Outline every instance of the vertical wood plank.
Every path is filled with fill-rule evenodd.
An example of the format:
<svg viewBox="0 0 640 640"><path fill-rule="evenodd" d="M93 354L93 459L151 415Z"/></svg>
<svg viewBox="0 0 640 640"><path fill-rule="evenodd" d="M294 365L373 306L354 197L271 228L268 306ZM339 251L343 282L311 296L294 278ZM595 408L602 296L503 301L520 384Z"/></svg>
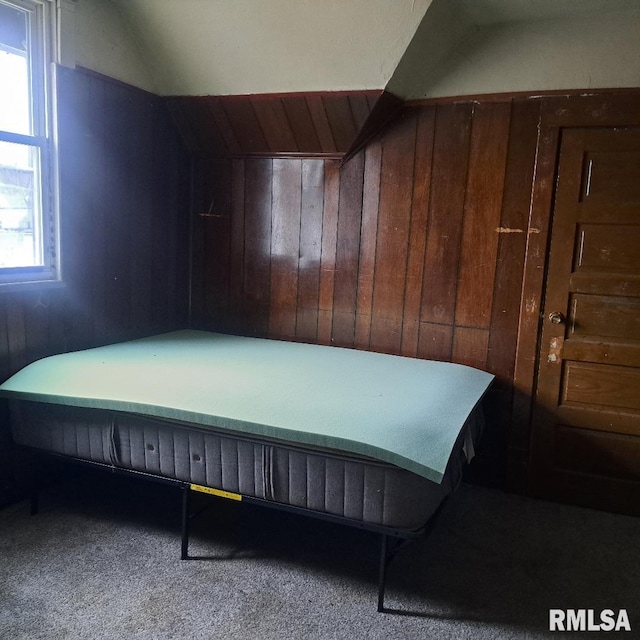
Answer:
<svg viewBox="0 0 640 640"><path fill-rule="evenodd" d="M410 230L403 318L401 353L406 356L417 356L420 330L420 314L428 219L429 197L430 196L435 119L435 107L421 108L417 115L417 123Z"/></svg>
<svg viewBox="0 0 640 640"><path fill-rule="evenodd" d="M196 212L203 239L206 264L204 275L206 286L204 309L207 319L207 326L220 331L226 329L229 304L229 272L231 232L231 197L230 190L231 180L230 161L222 159L211 161L209 168L206 208Z"/></svg>
<svg viewBox="0 0 640 640"><path fill-rule="evenodd" d="M336 263L334 290L332 340L337 346L352 347L354 342L357 280L358 276L358 262L360 250L360 240L364 167L364 154L360 153L341 169L338 220L337 226Z"/></svg>
<svg viewBox="0 0 640 640"><path fill-rule="evenodd" d="M90 345L92 332L91 243L87 241L91 236L91 180L85 180L85 174L92 166L93 156L95 152L91 130L91 113L93 106L90 83L87 77L69 70L63 70L57 74L59 102L58 107L58 123L61 224L60 228L63 277L66 281L68 302L64 314L68 349L84 348Z"/></svg>
<svg viewBox="0 0 640 640"><path fill-rule="evenodd" d="M338 161L328 160L324 162L324 203L322 237L320 282L319 287L318 332L318 343L323 344L330 344L332 332L334 286L335 279L339 197L340 191L340 166Z"/></svg>
<svg viewBox="0 0 640 640"><path fill-rule="evenodd" d="M300 247L298 267L298 290L296 328L296 338L313 343L317 339L318 327L318 311L320 288L320 269L322 254L322 238L324 194L324 161L315 159L304 159L302 163L302 184L300 234Z"/></svg>
<svg viewBox="0 0 640 640"><path fill-rule="evenodd" d="M417 115L415 110L408 110L386 133L382 140L383 151L380 182L380 204L376 250L376 263L372 309L371 346L373 350L399 354L401 348L404 300L411 216Z"/></svg>
<svg viewBox="0 0 640 640"><path fill-rule="evenodd" d="M90 257L91 285L93 308L93 323L91 341L92 345L104 344L107 332L107 303L105 290L106 284L104 276L106 260L106 247L103 241L107 231L107 200L93 197L89 213L91 221L91 240L92 248ZM101 191L100 185L104 179L105 167L106 137L104 111L104 85L91 77L90 82L91 99L94 107L90 113L90 129L93 133L94 139L94 147L91 159L92 164L89 187L93 196Z"/></svg>
<svg viewBox="0 0 640 640"><path fill-rule="evenodd" d="M164 328L170 305L168 285L170 266L166 258L169 241L169 229L167 224L157 224L158 216L166 217L161 214L167 205L164 189L167 181L167 162L160 164L157 160L165 156L164 142L160 127L161 123L161 114L149 104L142 104L151 120L152 131L151 136L151 151L153 159L153 171L150 179L151 193L147 196L150 202L151 228L150 238L153 256L163 255L165 260L152 260L152 326L154 332L161 332Z"/></svg>
<svg viewBox="0 0 640 640"><path fill-rule="evenodd" d="M226 330L229 312L231 259L230 254L232 216L231 207L231 161L220 159L200 160L197 164L197 192L193 196L192 251L193 255L192 300L192 323L195 328Z"/></svg>
<svg viewBox="0 0 640 640"><path fill-rule="evenodd" d="M467 173L472 106L464 104L437 106L436 116L432 181L429 214L429 223L424 270L421 320L433 323L453 323L459 262L461 234Z"/></svg>
<svg viewBox="0 0 640 640"><path fill-rule="evenodd" d="M231 168L231 228L230 251L230 277L229 281L230 293L230 316L228 320L228 325L231 332L242 332L245 326L242 314L244 291L245 236L245 160L233 160Z"/></svg>
<svg viewBox="0 0 640 640"><path fill-rule="evenodd" d="M26 333L24 303L23 296L13 295L10 294L12 299L10 304L6 307L6 323L8 338L8 350L9 372L14 373L28 364Z"/></svg>
<svg viewBox="0 0 640 640"><path fill-rule="evenodd" d="M491 403L487 403L490 410L487 431L496 444L492 453L497 459L492 466L505 466L503 461L507 456L507 443L512 442L507 469L508 485L512 488L525 486L528 428L521 422L511 428L511 415L513 399L512 383L517 341L517 330L526 241L536 147L540 103L528 101L513 101L502 210L499 228L499 238L488 349L487 369L497 376L492 388ZM514 456L514 446L517 452Z"/></svg>
<svg viewBox="0 0 640 640"><path fill-rule="evenodd" d="M10 338L7 320L7 309L9 296L0 296L0 381L4 382L12 374L10 362L10 357L9 342ZM2 429L2 425L0 422L0 433Z"/></svg>
<svg viewBox="0 0 640 640"><path fill-rule="evenodd" d="M482 369L486 369L486 364L489 330L466 327L455 327L453 336L452 361L458 363Z"/></svg>
<svg viewBox="0 0 640 640"><path fill-rule="evenodd" d="M155 212L152 203L143 186L152 184L154 156L151 142L153 135L153 123L145 110L134 104L129 111L129 124L137 133L136 139L132 139L129 151L132 166L136 167L136 183L141 187L132 189L130 196L131 213L129 230L131 251L129 258L130 278L131 324L133 333L143 336L153 319L153 272L150 267L154 257L151 239Z"/></svg>
<svg viewBox="0 0 640 640"><path fill-rule="evenodd" d="M535 177L532 192L532 198L527 227L527 234L518 326L516 360L514 366L513 385L512 430L511 439L512 443L529 441L530 427L530 418L535 377L536 357L538 346L538 334L543 290L544 270L556 171L557 151L559 147L560 133L559 129L540 126L538 133L538 142L534 173Z"/></svg>
<svg viewBox="0 0 640 640"><path fill-rule="evenodd" d="M49 330L51 325L50 310L50 292L41 291L36 293L32 292L25 296L24 301L24 314L26 345L26 357L29 362L51 355Z"/></svg>
<svg viewBox="0 0 640 640"><path fill-rule="evenodd" d="M504 185L509 129L510 103L480 104L475 108L471 135L467 189L465 201L459 272L456 301L455 325L488 329L490 325L494 278L498 245L498 234Z"/></svg>
<svg viewBox="0 0 640 640"><path fill-rule="evenodd" d="M10 428L10 421L8 413L8 403L4 399L0 404L0 508L9 503L13 498L14 489L15 485L12 466L14 451ZM4 382L12 373L10 364L9 341L9 334L6 316L8 296L0 296L0 382Z"/></svg>
<svg viewBox="0 0 640 640"><path fill-rule="evenodd" d="M205 219L197 214L208 209L207 200L208 175L210 171L209 161L199 157L194 163L193 174L192 210L188 213L192 219L191 224L191 269L192 273L190 285L191 289L190 321L193 328L203 328L206 324L205 300L207 284L205 280L206 264L205 236L204 229Z"/></svg>
<svg viewBox="0 0 640 640"><path fill-rule="evenodd" d="M48 353L53 354L63 353L69 351L69 337L66 331L66 309L68 305L68 291L51 291L49 298L49 342Z"/></svg>
<svg viewBox="0 0 640 640"><path fill-rule="evenodd" d="M512 379L514 364L519 310L517 302L520 298L531 194L540 104L532 101L514 101L512 111L503 200L499 230L499 236L493 297L494 301L490 326L489 352L487 363L488 369L497 376L497 382L504 384Z"/></svg>
<svg viewBox="0 0 640 640"><path fill-rule="evenodd" d="M161 117L161 124L158 134L163 142L163 151L158 161L164 165L163 178L163 197L164 217L167 234L166 260L169 266L167 283L168 303L167 313L162 330L181 329L188 325L190 297L189 286L190 276L191 192L193 163L182 143L178 132L161 100L156 102Z"/></svg>
<svg viewBox="0 0 640 640"><path fill-rule="evenodd" d="M547 240L549 229L549 213L551 209L554 187L554 178L556 167L556 156L559 140L559 131L555 129L541 128L538 137L538 154L536 160L536 168L537 178L534 182L532 199L528 223L525 256L525 264L519 320L518 341L519 348L526 344L528 353L536 353L537 336L540 314L540 305ZM515 376L517 389L520 378L523 382L521 390L528 393L533 378L535 364L532 359L522 360L516 364Z"/></svg>
<svg viewBox="0 0 640 640"><path fill-rule="evenodd" d="M271 260L269 336L281 338L290 338L295 337L298 284L298 269L301 205L302 160L289 160L275 159L273 163L271 226Z"/></svg>
<svg viewBox="0 0 640 640"><path fill-rule="evenodd" d="M453 326L442 324L424 322L420 324L418 343L418 357L425 359L444 361L451 361L452 355L453 333Z"/></svg>
<svg viewBox="0 0 640 640"><path fill-rule="evenodd" d="M131 135L121 126L121 114L129 109L128 90L118 84L104 92L104 157L118 161L103 162L102 189L111 196L104 204L105 227L106 235L119 238L118 242L105 251L102 276L105 283L104 293L105 297L107 320L105 328L105 341L114 342L128 335L131 312L128 292L130 288L129 257L131 252L129 230L130 222L121 212L130 210L131 181L133 177L135 168L131 166L129 148ZM98 242L104 246L104 239Z"/></svg>
<svg viewBox="0 0 640 640"><path fill-rule="evenodd" d="M355 337L355 347L362 349L368 349L370 345L371 323L375 269L375 260L378 230L378 225L380 190L380 177L382 157L382 142L378 140L369 145L365 151L365 161L363 195L363 206L357 291Z"/></svg>
<svg viewBox="0 0 640 640"><path fill-rule="evenodd" d="M245 226L244 283L244 312L247 324L247 330L251 335L264 336L268 334L270 286L271 238L272 161L252 159L246 161Z"/></svg>

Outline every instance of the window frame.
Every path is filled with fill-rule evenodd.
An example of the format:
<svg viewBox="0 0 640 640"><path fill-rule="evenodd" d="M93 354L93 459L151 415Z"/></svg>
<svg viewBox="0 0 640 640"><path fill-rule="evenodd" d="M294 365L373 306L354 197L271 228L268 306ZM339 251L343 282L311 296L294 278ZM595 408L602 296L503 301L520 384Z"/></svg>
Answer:
<svg viewBox="0 0 640 640"><path fill-rule="evenodd" d="M40 223L43 248L42 253L43 265L12 267L0 267L0 292L25 287L61 284L60 245L58 200L58 176L55 101L55 54L57 46L56 8L53 0L0 0L1 4L31 13L28 26L30 63L32 134L16 133L0 129L0 141L22 145L39 151L39 171Z"/></svg>

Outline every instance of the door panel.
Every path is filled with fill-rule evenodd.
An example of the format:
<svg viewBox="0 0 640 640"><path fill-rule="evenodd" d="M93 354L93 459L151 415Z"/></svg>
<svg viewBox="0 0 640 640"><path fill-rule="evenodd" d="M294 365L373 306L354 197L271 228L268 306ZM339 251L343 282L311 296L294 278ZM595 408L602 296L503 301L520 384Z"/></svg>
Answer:
<svg viewBox="0 0 640 640"><path fill-rule="evenodd" d="M582 337L587 338L594 335L610 338L616 338L626 342L634 340L640 333L640 300L627 297L579 294L572 294L568 329L570 337Z"/></svg>
<svg viewBox="0 0 640 640"><path fill-rule="evenodd" d="M640 454L640 443L637 438L624 435L614 435L585 429L565 428L560 426L557 433L558 448L556 464L570 470L586 472L591 474L626 481L640 481L640 467L636 464Z"/></svg>
<svg viewBox="0 0 640 640"><path fill-rule="evenodd" d="M640 514L640 128L618 129L577 129L564 131L562 137L545 294L531 448L531 491L538 496L599 508Z"/></svg>
<svg viewBox="0 0 640 640"><path fill-rule="evenodd" d="M565 360L560 407L579 404L596 412L606 408L640 410L640 371L632 368Z"/></svg>
<svg viewBox="0 0 640 640"><path fill-rule="evenodd" d="M612 224L580 224L578 228L579 240L576 247L577 271L588 269L612 272L626 272L637 273L640 266L640 257L638 248L640 247L640 228L634 225Z"/></svg>
<svg viewBox="0 0 640 640"><path fill-rule="evenodd" d="M609 152L590 152L585 155L583 187L581 198L582 202L625 203L640 203L640 151L611 151Z"/></svg>

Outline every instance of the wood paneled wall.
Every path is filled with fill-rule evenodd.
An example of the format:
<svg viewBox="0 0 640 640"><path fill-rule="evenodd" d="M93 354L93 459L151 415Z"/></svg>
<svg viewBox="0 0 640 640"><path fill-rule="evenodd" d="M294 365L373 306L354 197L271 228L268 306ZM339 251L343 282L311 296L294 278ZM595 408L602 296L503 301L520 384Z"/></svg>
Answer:
<svg viewBox="0 0 640 640"><path fill-rule="evenodd" d="M620 123L625 109L637 109L637 100L576 95L533 99L522 97L429 103L405 107L387 128L346 162L305 148L300 157L284 157L268 142L268 151L226 148L227 158L202 148L193 151L192 219L189 223L190 160L169 117L165 100L85 71L59 70L62 246L65 286L36 292L0 293L0 378L45 355L187 326L377 351L470 364L497 374L486 403L487 428L473 472L485 483L525 490L531 395L557 147L562 127ZM12 460L6 424L0 404L0 503L11 493ZM504 482L508 463L515 472L512 481ZM207 113L197 127L207 125Z"/></svg>
<svg viewBox="0 0 640 640"><path fill-rule="evenodd" d="M189 199L190 180L189 161L163 99L86 71L58 69L61 251L64 283L61 287L9 293L0 291L0 376L2 380L33 360L51 354L103 344L186 326L188 321ZM14 466L5 413L0 416L0 504L11 499L14 489Z"/></svg>
<svg viewBox="0 0 640 640"><path fill-rule="evenodd" d="M353 91L317 92L228 96L173 96L167 98L168 105L190 151L195 154L217 157L273 156L277 155L324 156L342 157L358 150L381 125L400 109L402 101L384 90L361 90Z"/></svg>
<svg viewBox="0 0 640 640"><path fill-rule="evenodd" d="M499 103L458 103L406 108L393 124L344 165L326 158L199 160L195 182L197 186L193 273L193 322L197 326L232 332L356 348L464 363L492 371L498 377L487 404L489 425L483 446L485 454L476 467L490 483L504 484L522 279L540 104L534 101L518 100Z"/></svg>

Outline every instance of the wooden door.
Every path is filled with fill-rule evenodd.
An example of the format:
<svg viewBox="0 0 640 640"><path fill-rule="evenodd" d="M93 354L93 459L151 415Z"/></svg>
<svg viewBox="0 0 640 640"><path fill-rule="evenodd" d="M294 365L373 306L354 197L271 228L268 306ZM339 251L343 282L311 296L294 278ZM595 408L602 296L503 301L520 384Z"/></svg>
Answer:
<svg viewBox="0 0 640 640"><path fill-rule="evenodd" d="M530 479L533 495L613 511L640 514L640 128L600 129L568 129L562 133L543 315L538 374L532 428Z"/></svg>

